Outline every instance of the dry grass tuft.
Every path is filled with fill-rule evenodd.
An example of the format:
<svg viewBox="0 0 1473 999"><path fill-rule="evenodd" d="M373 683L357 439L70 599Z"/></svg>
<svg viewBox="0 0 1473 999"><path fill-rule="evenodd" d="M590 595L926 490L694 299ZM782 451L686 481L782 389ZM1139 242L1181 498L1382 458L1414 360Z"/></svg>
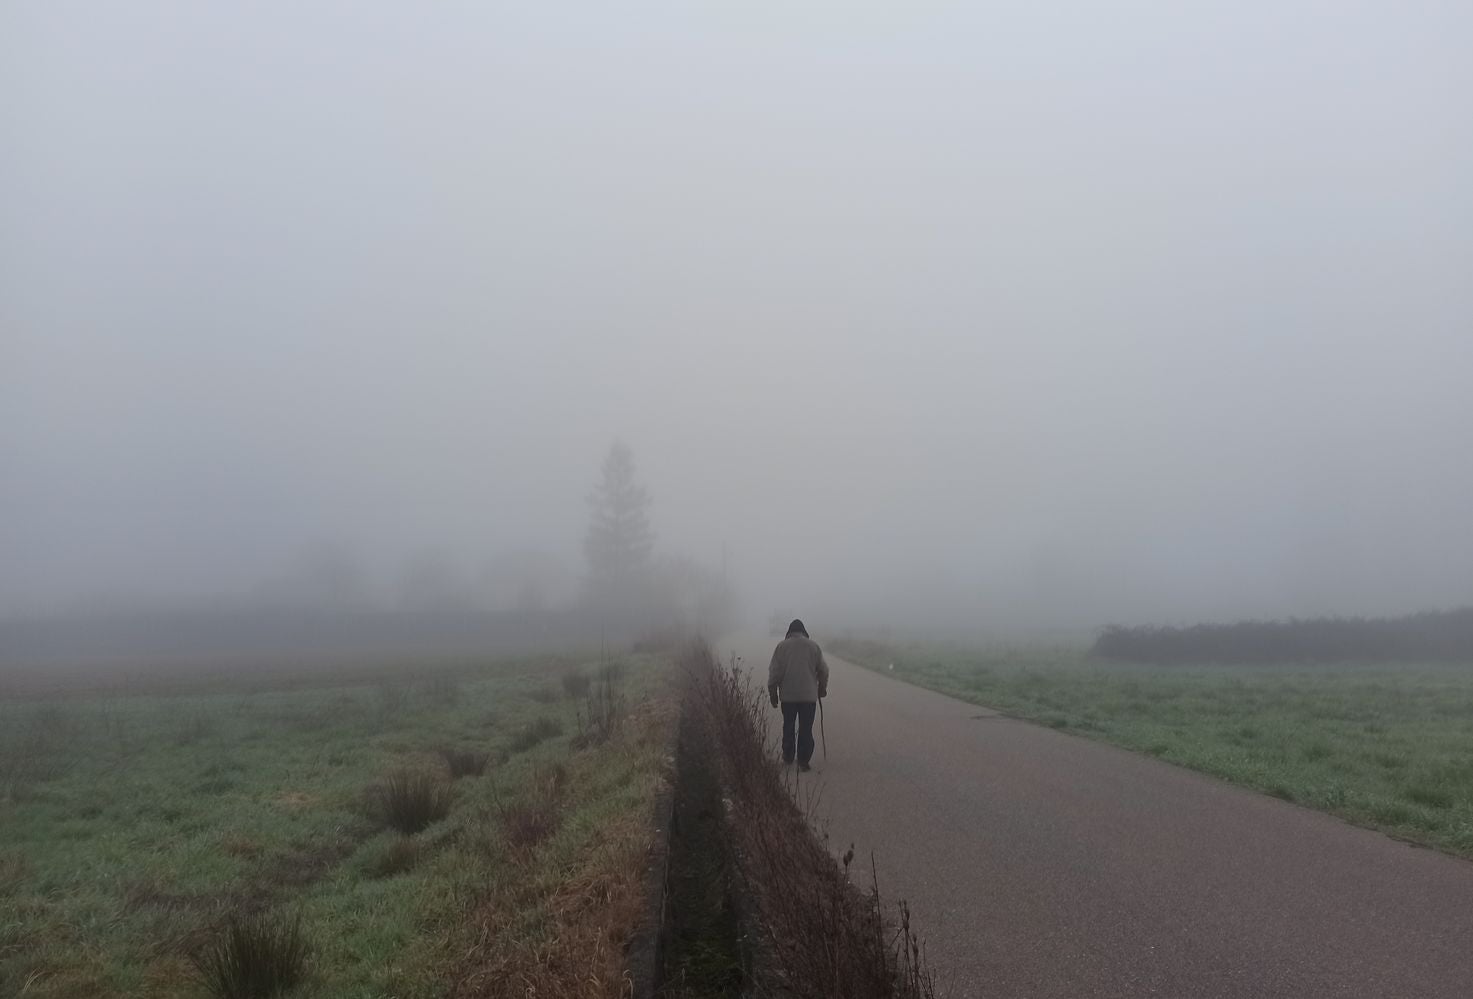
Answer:
<svg viewBox="0 0 1473 999"><path fill-rule="evenodd" d="M194 954L194 963L204 989L217 999L262 999L284 995L304 979L311 948L302 929L300 916L249 915L232 917L218 938Z"/></svg>
<svg viewBox="0 0 1473 999"><path fill-rule="evenodd" d="M451 792L449 786L439 775L419 770L402 770L389 775L383 783L370 790L370 800L378 818L385 824L405 834L414 834L448 815L451 803Z"/></svg>
<svg viewBox="0 0 1473 999"><path fill-rule="evenodd" d="M560 763L539 771L533 775L523 796L512 804L498 804L498 811L507 844L520 855L525 856L555 833L561 824L563 793L568 783L568 770Z"/></svg>

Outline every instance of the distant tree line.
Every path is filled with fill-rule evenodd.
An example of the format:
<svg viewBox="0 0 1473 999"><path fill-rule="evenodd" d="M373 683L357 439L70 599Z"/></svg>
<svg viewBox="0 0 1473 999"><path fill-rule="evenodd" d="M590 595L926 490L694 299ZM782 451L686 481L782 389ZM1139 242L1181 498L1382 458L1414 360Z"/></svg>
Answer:
<svg viewBox="0 0 1473 999"><path fill-rule="evenodd" d="M1231 624L1201 624L1189 627L1111 626L1104 629L1091 648L1092 655L1106 659L1165 665L1368 662L1428 662L1473 664L1473 606L1449 611L1427 612L1392 618L1338 617L1273 621L1248 621Z"/></svg>
<svg viewBox="0 0 1473 999"><path fill-rule="evenodd" d="M583 544L588 570L581 586L563 585L555 566L532 549L507 553L497 578L498 600L458 571L450 555L426 551L407 563L387 601L351 548L331 543L309 546L285 572L263 584L247 598L173 609L99 610L37 618L0 619L0 666L112 660L183 659L228 656L479 654L557 647L651 645L690 633L721 633L731 624L736 597L723 573L688 557L657 552L650 517L651 495L639 481L632 449L617 441L610 449L589 499L589 520Z"/></svg>
<svg viewBox="0 0 1473 999"><path fill-rule="evenodd" d="M205 664L214 656L279 657L297 655L471 655L485 653L520 653L548 647L596 644L601 636L597 625L574 608L539 611L409 611L364 609L242 607L216 610L147 611L29 620L0 620L0 666L119 660L148 664L154 660L189 659Z"/></svg>

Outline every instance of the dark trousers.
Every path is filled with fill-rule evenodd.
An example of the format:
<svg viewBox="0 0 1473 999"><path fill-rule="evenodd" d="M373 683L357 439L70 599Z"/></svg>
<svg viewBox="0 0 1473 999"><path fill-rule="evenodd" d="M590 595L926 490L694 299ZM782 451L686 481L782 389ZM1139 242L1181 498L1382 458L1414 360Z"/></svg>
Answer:
<svg viewBox="0 0 1473 999"><path fill-rule="evenodd" d="M792 762L795 757L795 723L797 728L796 737L796 758L798 762L805 765L810 762L815 746L812 730L816 709L816 702L783 702L781 706L783 718L782 750L784 762Z"/></svg>

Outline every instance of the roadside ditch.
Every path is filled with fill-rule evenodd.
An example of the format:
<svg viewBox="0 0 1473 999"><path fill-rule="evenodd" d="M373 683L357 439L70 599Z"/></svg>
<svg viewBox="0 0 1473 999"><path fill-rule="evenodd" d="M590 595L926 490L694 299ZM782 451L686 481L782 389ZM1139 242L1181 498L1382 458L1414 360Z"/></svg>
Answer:
<svg viewBox="0 0 1473 999"><path fill-rule="evenodd" d="M806 999L935 999L935 988L903 902L890 909L873 890L863 891L851 883L852 852L841 862L830 856L782 779L781 767L770 752L762 694L739 669L722 666L704 643L694 643L679 658L683 696L676 747L675 778L666 839L652 888L658 927L642 960L647 971L636 974L636 996L651 999L743 999L750 997L802 997Z"/></svg>

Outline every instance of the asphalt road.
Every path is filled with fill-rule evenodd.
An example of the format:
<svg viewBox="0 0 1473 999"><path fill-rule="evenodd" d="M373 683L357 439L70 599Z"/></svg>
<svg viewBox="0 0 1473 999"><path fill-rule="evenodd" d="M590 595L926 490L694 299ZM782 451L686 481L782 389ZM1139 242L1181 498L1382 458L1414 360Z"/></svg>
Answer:
<svg viewBox="0 0 1473 999"><path fill-rule="evenodd" d="M884 897L909 900L946 994L952 997L1396 997L1473 997L1473 863L1402 843L1327 816L1122 750L1009 718L830 658L833 675L826 707L828 759L816 756L820 816L836 854L852 843L865 863L873 851ZM751 639L729 645L763 675L776 639Z"/></svg>

